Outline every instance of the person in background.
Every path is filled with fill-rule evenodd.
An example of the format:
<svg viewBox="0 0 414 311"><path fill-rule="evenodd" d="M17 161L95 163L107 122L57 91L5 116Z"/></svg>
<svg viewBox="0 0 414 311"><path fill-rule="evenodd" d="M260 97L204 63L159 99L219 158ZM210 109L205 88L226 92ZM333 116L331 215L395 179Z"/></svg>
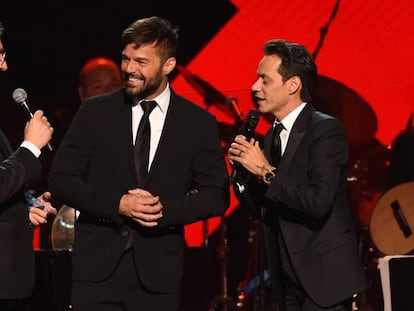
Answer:
<svg viewBox="0 0 414 311"><path fill-rule="evenodd" d="M75 228L75 240L72 261L72 306L76 311L105 310L153 310L172 311L178 309L182 279L183 255L185 246L184 225L197 221L224 214L229 205L229 183L225 160L220 143L218 124L214 116L199 106L176 94L169 85L169 75L175 68L178 43L178 30L168 21L154 16L137 20L127 27L122 34L123 46L121 68L125 83L123 89L88 98L83 102L55 156L49 178L49 184L54 197L80 211Z"/></svg>
<svg viewBox="0 0 414 311"><path fill-rule="evenodd" d="M122 88L123 87L123 83L119 66L111 59L104 57L94 57L87 61L80 70L78 91L80 100L82 101L89 97L98 95Z"/></svg>
<svg viewBox="0 0 414 311"><path fill-rule="evenodd" d="M120 68L112 59L102 56L98 56L91 58L85 63L84 63L79 72L78 85L78 94L81 103L87 98L116 90L123 87L123 83ZM71 124L76 113L79 108L79 104L68 107L60 107L53 113L60 127L58 135L59 144Z"/></svg>
<svg viewBox="0 0 414 311"><path fill-rule="evenodd" d="M32 236L31 225L38 225L46 222L46 215L57 212L50 204L51 194L46 192L37 198L33 197L27 198L30 194L27 190L27 186L39 177L41 170L41 164L39 158L42 148L51 140L53 129L41 110L37 110L27 123L24 132L24 142L13 152L9 142L0 129L0 250L0 311L23 311L28 309L28 299L31 295L33 290L35 274L35 260L32 245ZM0 72L8 69L5 51L2 40L4 29L0 22ZM37 204L37 207L30 204Z"/></svg>
<svg viewBox="0 0 414 311"><path fill-rule="evenodd" d="M355 231L347 201L347 173L348 147L343 125L336 118L316 111L310 103L313 86L317 75L317 68L310 54L303 45L278 39L265 42L263 49L264 55L260 61L256 72L257 78L251 88L258 109L262 114L271 113L275 120L265 137L264 150L254 138L248 141L241 135L237 135L228 151L230 163L240 163L251 175L244 191L236 191L240 200L245 202L262 217L272 288L280 311L351 310L353 295L364 290L366 286L363 269L359 258Z"/></svg>

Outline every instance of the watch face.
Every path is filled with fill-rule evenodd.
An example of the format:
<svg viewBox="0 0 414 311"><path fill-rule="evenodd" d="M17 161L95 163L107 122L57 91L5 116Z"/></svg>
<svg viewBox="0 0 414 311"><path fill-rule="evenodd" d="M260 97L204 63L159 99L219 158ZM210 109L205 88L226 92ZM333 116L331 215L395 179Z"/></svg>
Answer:
<svg viewBox="0 0 414 311"><path fill-rule="evenodd" d="M272 172L268 172L270 173L266 173L263 179L265 183L269 183L268 184L272 181L275 176L276 175Z"/></svg>

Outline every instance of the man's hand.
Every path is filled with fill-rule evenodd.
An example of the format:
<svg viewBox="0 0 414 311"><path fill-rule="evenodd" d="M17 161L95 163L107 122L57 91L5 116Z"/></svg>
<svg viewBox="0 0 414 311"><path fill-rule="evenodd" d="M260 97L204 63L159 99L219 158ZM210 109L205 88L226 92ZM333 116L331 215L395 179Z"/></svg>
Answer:
<svg viewBox="0 0 414 311"><path fill-rule="evenodd" d="M145 227L154 227L158 225L158 221L162 218L162 209L163 207L158 196L154 196L149 192L142 189L137 188L128 191L128 194L123 195L120 201L119 209L119 213L125 216L130 218L141 225Z"/></svg>
<svg viewBox="0 0 414 311"><path fill-rule="evenodd" d="M32 143L40 149L42 149L50 140L52 136L54 130L41 110L37 110L34 114L32 118L27 122L24 133L24 140Z"/></svg>
<svg viewBox="0 0 414 311"><path fill-rule="evenodd" d="M47 223L47 216L50 214L56 215L57 214L57 210L50 204L51 196L50 192L46 192L37 198L44 206L43 208L33 207L29 207L29 219L31 223L35 226L36 226Z"/></svg>
<svg viewBox="0 0 414 311"><path fill-rule="evenodd" d="M259 142L254 140L253 138L248 142L245 137L241 135L237 135L235 139L231 146L228 150L228 157L231 164L238 162L250 172L255 175L259 176L263 176L263 173L270 170L271 171L273 167L266 158L263 151L260 147Z"/></svg>

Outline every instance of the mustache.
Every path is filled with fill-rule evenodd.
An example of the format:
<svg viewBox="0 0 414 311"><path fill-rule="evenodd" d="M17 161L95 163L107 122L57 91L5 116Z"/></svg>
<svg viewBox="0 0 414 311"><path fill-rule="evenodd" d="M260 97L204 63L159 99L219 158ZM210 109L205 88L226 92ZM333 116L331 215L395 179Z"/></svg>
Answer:
<svg viewBox="0 0 414 311"><path fill-rule="evenodd" d="M146 79L143 75L135 73L127 73L123 72L123 80L128 80L129 78L133 78L142 80L146 80Z"/></svg>

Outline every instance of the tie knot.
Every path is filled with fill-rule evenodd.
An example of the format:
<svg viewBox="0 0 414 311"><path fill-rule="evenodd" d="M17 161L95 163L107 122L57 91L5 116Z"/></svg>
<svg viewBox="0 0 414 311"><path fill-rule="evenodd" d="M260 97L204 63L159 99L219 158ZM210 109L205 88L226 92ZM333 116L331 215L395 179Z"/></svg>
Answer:
<svg viewBox="0 0 414 311"><path fill-rule="evenodd" d="M152 100L145 100L140 103L142 108L144 112L144 115L149 115L154 108L156 107L157 103L156 101Z"/></svg>
<svg viewBox="0 0 414 311"><path fill-rule="evenodd" d="M279 135L284 128L283 124L280 122L276 122L274 126L274 135Z"/></svg>

